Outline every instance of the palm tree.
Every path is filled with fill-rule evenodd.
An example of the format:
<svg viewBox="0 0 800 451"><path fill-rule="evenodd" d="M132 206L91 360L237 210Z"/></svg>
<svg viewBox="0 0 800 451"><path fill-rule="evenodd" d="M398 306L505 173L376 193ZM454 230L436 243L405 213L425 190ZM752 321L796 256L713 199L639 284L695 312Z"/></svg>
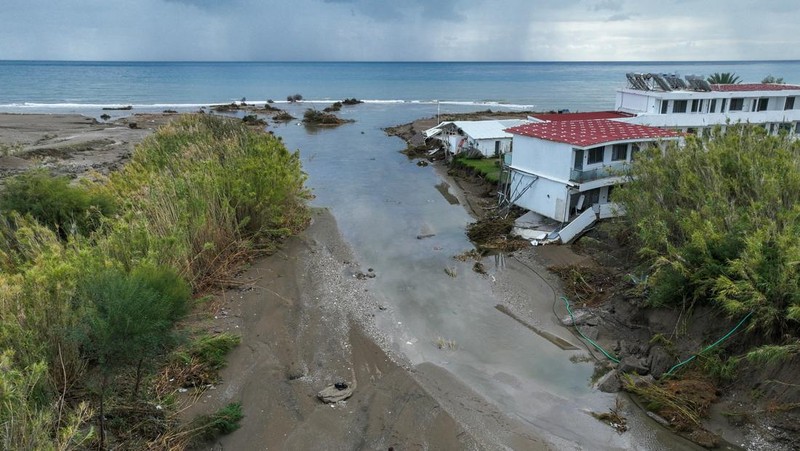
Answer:
<svg viewBox="0 0 800 451"><path fill-rule="evenodd" d="M715 73L708 77L707 80L710 84L737 84L741 83L740 77L732 73L727 72L725 73Z"/></svg>

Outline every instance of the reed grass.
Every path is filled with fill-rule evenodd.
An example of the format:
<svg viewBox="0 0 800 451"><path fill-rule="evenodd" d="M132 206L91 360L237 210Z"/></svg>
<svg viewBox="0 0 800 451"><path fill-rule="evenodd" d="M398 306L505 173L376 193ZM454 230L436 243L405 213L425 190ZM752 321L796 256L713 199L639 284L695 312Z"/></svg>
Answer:
<svg viewBox="0 0 800 451"><path fill-rule="evenodd" d="M42 223L48 212L38 215L15 208L0 215L0 446L4 449L73 449L98 446L95 424L98 399L91 377L99 372L97 354L81 337L92 337L103 305L90 297L92 283L101 274L118 273L120 282L146 280L152 303L183 295L158 274L172 274L189 284L195 296L228 283L240 264L258 254L274 250L284 238L303 229L310 217L305 203L309 197L298 154L289 152L277 138L248 129L241 122L203 115L190 115L175 120L138 145L129 163L122 170L96 182L77 185L70 193L77 199L103 199L115 208L91 210L89 226L70 229L61 223ZM124 389L109 383L109 403L120 413L143 410L122 404ZM238 340L226 338L212 347L215 365ZM64 189L62 179L57 182L58 189L40 188L42 206ZM158 437L135 437L130 444L159 442ZM145 392L160 397L169 395L155 387ZM180 310L167 314L169 322L180 318ZM156 349L166 353L170 348L162 341ZM193 357L198 365L206 365L203 355ZM160 378L149 376L141 380L157 384ZM127 428L123 417L114 427ZM131 373L130 362L124 361L125 373ZM136 369L137 389L142 359ZM171 436L159 428L158 435ZM149 351L141 356L151 358Z"/></svg>

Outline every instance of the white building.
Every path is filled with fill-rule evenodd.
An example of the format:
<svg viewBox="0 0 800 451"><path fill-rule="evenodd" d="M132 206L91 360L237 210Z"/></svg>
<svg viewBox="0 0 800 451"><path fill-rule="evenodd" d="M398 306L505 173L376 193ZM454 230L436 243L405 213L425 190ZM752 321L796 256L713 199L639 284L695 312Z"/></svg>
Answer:
<svg viewBox="0 0 800 451"><path fill-rule="evenodd" d="M764 125L770 133L775 134L782 130L792 133L800 133L800 85L751 83L745 84L710 84L700 77L687 76L685 80L673 75L649 74L627 74L628 86L617 91L615 109L620 112L629 113L634 117L619 119L629 123L670 128L692 133L703 133L706 128L738 122Z"/></svg>
<svg viewBox="0 0 800 451"><path fill-rule="evenodd" d="M530 121L515 119L507 120L461 121L444 122L425 131L426 138L438 139L442 142L446 151L452 155L463 153L476 156L479 154L490 159L511 151L513 134L507 133L505 129L528 123Z"/></svg>
<svg viewBox="0 0 800 451"><path fill-rule="evenodd" d="M624 181L624 172L636 152L644 146L668 140L680 140L681 134L676 131L621 122L617 120L601 119L585 119L530 123L505 130L514 136L514 151L506 161L509 173L505 195L508 202L565 225L559 232L561 241L568 242L598 219L614 216L619 212L611 202L613 187Z"/></svg>

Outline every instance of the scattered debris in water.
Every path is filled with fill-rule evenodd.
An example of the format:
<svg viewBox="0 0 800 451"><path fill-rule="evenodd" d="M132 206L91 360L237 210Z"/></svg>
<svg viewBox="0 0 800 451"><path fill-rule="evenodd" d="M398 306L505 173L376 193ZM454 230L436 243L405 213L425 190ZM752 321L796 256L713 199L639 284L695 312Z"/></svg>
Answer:
<svg viewBox="0 0 800 451"><path fill-rule="evenodd" d="M605 412L601 413L597 412L590 412L592 416L614 428L619 433L627 432L627 420L621 413L623 405L622 401L617 397L614 407L609 409L609 412Z"/></svg>

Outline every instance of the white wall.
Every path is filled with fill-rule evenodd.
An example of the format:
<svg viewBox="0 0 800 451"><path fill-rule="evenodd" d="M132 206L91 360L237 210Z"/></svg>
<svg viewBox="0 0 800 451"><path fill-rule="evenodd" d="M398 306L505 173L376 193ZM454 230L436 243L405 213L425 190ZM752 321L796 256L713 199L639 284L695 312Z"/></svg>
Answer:
<svg viewBox="0 0 800 451"><path fill-rule="evenodd" d="M511 150L511 138L495 138L489 139L475 140L471 141L473 146L480 150L483 155L488 158L495 158L495 142L500 140L500 153L502 154Z"/></svg>
<svg viewBox="0 0 800 451"><path fill-rule="evenodd" d="M565 221L565 216L569 203L567 196L567 185L541 177L533 183L533 184L514 204L560 222ZM511 188L511 199L515 198L518 192L521 192L535 177L515 171L512 171Z"/></svg>
<svg viewBox="0 0 800 451"><path fill-rule="evenodd" d="M565 181L569 180L573 165L574 151L569 144L558 143L519 135L514 135L514 147L511 167L527 172L533 173L554 179Z"/></svg>
<svg viewBox="0 0 800 451"><path fill-rule="evenodd" d="M759 124L770 123L787 123L800 121L800 90L729 92L713 91L709 92L677 91L666 92L656 91L643 92L627 88L617 91L615 109L642 114L637 117L620 119L620 121L651 126L684 129L722 125L728 122L746 122ZM673 113L674 100L687 100L687 113ZM761 98L769 98L767 111L754 111L754 102ZM730 100L735 98L744 98L742 111L730 111ZM691 112L692 100L703 100L703 110L698 112ZM787 97L796 97L794 110L783 110ZM669 102L667 114L661 114L660 101ZM716 99L716 113L707 112L712 99ZM726 99L726 111L720 112L722 99ZM647 98L647 105L643 105L642 97Z"/></svg>
<svg viewBox="0 0 800 451"><path fill-rule="evenodd" d="M638 92L622 91L617 91L616 108L617 110L641 113L656 113L655 107L658 102L653 98L642 93Z"/></svg>

